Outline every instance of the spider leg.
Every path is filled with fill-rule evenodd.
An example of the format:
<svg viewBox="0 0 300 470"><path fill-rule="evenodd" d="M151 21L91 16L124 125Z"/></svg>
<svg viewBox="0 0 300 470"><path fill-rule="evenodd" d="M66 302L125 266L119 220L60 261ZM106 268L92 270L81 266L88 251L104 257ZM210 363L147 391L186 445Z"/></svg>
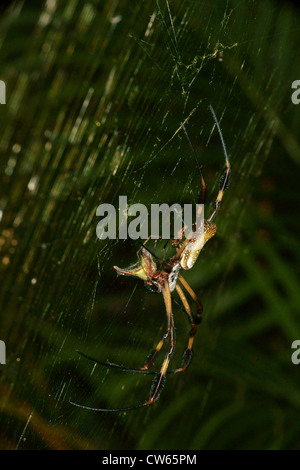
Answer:
<svg viewBox="0 0 300 470"><path fill-rule="evenodd" d="M203 204L205 203L207 188L202 172L200 164L195 151L188 135L185 127L183 123L180 124L182 128L188 141L190 147L195 159L198 169L200 177L201 183L201 188L198 195L198 204L197 217L199 218L203 209ZM179 260L184 250L191 239L194 235L194 231L191 231L186 237L184 241L178 249L176 255L174 256L174 260Z"/></svg>
<svg viewBox="0 0 300 470"><path fill-rule="evenodd" d="M197 305L197 311L195 321L196 325L197 324L201 323L203 310L203 306L201 302L199 300L197 296L193 290L187 282L179 272L178 277L178 279L187 291Z"/></svg>
<svg viewBox="0 0 300 470"><path fill-rule="evenodd" d="M221 141L225 158L225 160L226 168L224 172L221 176L219 184L219 192L215 202L215 208L213 212L207 221L211 222L214 218L219 209L224 193L224 192L227 188L229 184L230 175L231 171L231 168L225 145L222 134L220 126L214 111L212 107L210 105L209 107L212 114L219 134Z"/></svg>
<svg viewBox="0 0 300 470"><path fill-rule="evenodd" d="M195 151L187 132L185 127L183 123L181 123L181 126L185 134L185 135L190 147L195 159L200 176L201 182L201 188L198 195L198 204L204 204L206 196L207 188L205 181L203 176L201 167Z"/></svg>
<svg viewBox="0 0 300 470"><path fill-rule="evenodd" d="M156 358L164 343L168 337L170 333L170 331L168 328L159 342L156 347L149 356L147 361L142 368L134 368L128 367L108 361L101 361L86 354L78 350L76 352L83 357L91 361L101 365L122 370L123 371L142 374L157 375L160 373L148 370L153 364Z"/></svg>
<svg viewBox="0 0 300 470"><path fill-rule="evenodd" d="M77 353L83 357L95 363L106 367L113 368L121 370L125 372L140 373L138 374L149 375L157 375L160 373L156 371L151 371L141 368L133 368L124 366L124 365L113 363L109 361L101 361L97 359L86 354L79 350L76 350ZM168 374L175 373L177 369L172 369L174 370L169 370L165 373Z"/></svg>
<svg viewBox="0 0 300 470"><path fill-rule="evenodd" d="M154 244L154 251L150 250L146 245L146 244L149 240L153 238L151 235L143 243L138 240L136 240L141 246L141 248L143 248L147 250L160 264L163 264L162 262L156 254L155 251L158 240L162 240L162 237L156 238ZM167 245L170 241L168 238L165 243L163 247L163 251L164 255L163 258L163 262L165 261L165 250Z"/></svg>
<svg viewBox="0 0 300 470"><path fill-rule="evenodd" d="M127 372L142 374L147 375L158 375L159 372L149 370L162 347L169 335L169 330L167 329L160 341L157 345L155 349L150 355L147 362L143 367L137 368L129 367L119 364L114 363L109 361L101 361L78 350L76 352L83 357L93 362L101 365L107 367L118 369ZM200 323L203 310L203 306L192 289L182 275L178 274L178 279L190 295L197 305L197 309L196 318L193 318L192 315L189 316L183 302L183 306L175 299L173 299L187 315L192 325L193 321L196 325ZM165 374L171 374L179 372L180 368L169 370Z"/></svg>
<svg viewBox="0 0 300 470"><path fill-rule="evenodd" d="M186 298L180 286L176 283L176 290L181 300L188 318L191 325L191 329L189 335L188 345L183 354L183 359L182 366L174 371L175 373L185 371L189 366L191 362L193 353L192 349L195 335L196 333L196 322L193 316L192 316L190 307Z"/></svg>
<svg viewBox="0 0 300 470"><path fill-rule="evenodd" d="M101 361L93 357L86 354L79 350L75 350L79 355L97 364L104 366L121 370L127 372L137 373L147 375L157 375L160 373L156 371L149 371L149 369L153 364L156 358L164 343L168 337L170 333L167 329L160 341L152 352L149 356L147 361L143 367L139 368L135 368L129 367L119 364L114 363L109 361ZM176 369L165 372L168 374L174 373L178 370ZM180 307L186 312L182 306L178 303ZM175 298L174 301L177 302Z"/></svg>
<svg viewBox="0 0 300 470"><path fill-rule="evenodd" d="M151 389L151 394L149 400L143 403L127 407L121 408L99 408L91 407L83 405L73 402L70 399L70 404L80 408L92 411L113 412L123 412L141 408L152 404L158 399L159 395L164 383L167 370L169 363L174 351L175 347L175 335L171 301L171 294L169 284L167 280L166 280L162 289L166 309L167 319L167 331L169 331L170 342L170 346L169 350L166 355L159 373L156 373L156 376L153 381ZM89 359L93 359L81 353L81 354ZM113 367L115 366L118 367L118 365L114 364ZM149 373L148 371L145 372Z"/></svg>
<svg viewBox="0 0 300 470"><path fill-rule="evenodd" d="M119 369L126 372L138 373L146 375L158 375L160 372L153 371L149 371L149 369L153 364L155 360L163 345L169 336L170 334L170 328L168 328L164 334L154 350L150 354L146 362L143 367L138 368L134 368L125 366L108 361L101 361L93 357L86 354L79 350L76 350L77 353L83 357L97 364L108 367L113 368ZM168 374L174 373L178 370L176 369L165 372ZM182 310L186 311L174 298L173 300L179 305ZM190 286L186 283L188 287Z"/></svg>
<svg viewBox="0 0 300 470"><path fill-rule="evenodd" d="M165 356L162 366L159 373L154 379L152 383L151 394L150 398L143 406L147 406L155 402L158 398L164 384L166 375L170 360L174 352L175 348L175 334L173 317L172 310L171 295L170 288L168 280L166 280L162 288L162 292L164 299L166 309L167 319L167 331L169 331L170 345L169 349Z"/></svg>
<svg viewBox="0 0 300 470"><path fill-rule="evenodd" d="M107 367L119 369L123 371L136 373L154 375L158 373L153 371L144 370L141 368L132 368L128 367L108 361L101 361L88 355L78 350L76 352L83 357L93 362Z"/></svg>
<svg viewBox="0 0 300 470"><path fill-rule="evenodd" d="M171 328L168 324L168 327L161 339L154 350L150 354L147 359L147 361L142 367L138 368L132 368L117 364L113 363L109 361L101 361L92 357L87 355L77 349L77 353L85 358L94 362L98 364L112 368L122 369L121 370L135 373L148 374L156 375L160 373L156 372L148 371L153 364L163 345L169 336Z"/></svg>
<svg viewBox="0 0 300 470"><path fill-rule="evenodd" d="M181 309L187 314L191 327L189 338L188 345L183 354L183 362L181 367L173 370L169 371L169 373L176 373L185 371L189 366L191 362L193 353L192 350L194 339L196 332L196 325L200 323L202 318L203 307L201 303L197 297L195 293L191 288L185 279L179 274L178 279L188 292L197 305L197 312L196 317L193 316L188 302L181 288L177 283L176 290L181 300L182 305L174 299Z"/></svg>
<svg viewBox="0 0 300 470"><path fill-rule="evenodd" d="M152 351L148 357L147 361L142 368L139 369L141 373L142 372L146 372L153 364L155 360L163 345L169 336L170 334L170 328L168 327L166 331L157 345L156 348Z"/></svg>
<svg viewBox="0 0 300 470"><path fill-rule="evenodd" d="M224 193L227 188L229 183L230 173L231 172L230 165L228 160L226 160L226 163L227 167L222 175L221 175L219 187L220 187L218 195L215 202L215 208L213 212L210 216L208 220L210 222L214 219L220 207L221 203Z"/></svg>
<svg viewBox="0 0 300 470"><path fill-rule="evenodd" d="M70 399L69 402L70 404L79 408L80 408L92 411L111 412L123 412L132 410L144 407L145 406L144 404L140 404L133 406L121 408L114 408L110 409L106 408L99 408L91 407L83 405L73 402Z"/></svg>

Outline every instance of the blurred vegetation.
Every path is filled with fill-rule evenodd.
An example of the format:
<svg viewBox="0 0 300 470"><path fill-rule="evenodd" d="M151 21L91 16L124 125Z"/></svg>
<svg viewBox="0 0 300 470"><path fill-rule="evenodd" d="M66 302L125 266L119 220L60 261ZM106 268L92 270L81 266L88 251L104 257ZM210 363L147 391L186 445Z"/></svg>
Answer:
<svg viewBox="0 0 300 470"><path fill-rule="evenodd" d="M227 0L209 3L189 0L125 1L48 0L43 2L15 1L10 3L0 16L0 71L7 88L7 104L0 107L1 198L0 202L1 291L0 339L7 344L7 365L0 365L0 447L9 449L299 449L300 368L291 362L291 342L300 338L299 241L299 149L300 108L291 103L291 83L300 77L300 62L296 60L300 46L299 11L275 1ZM192 270L183 274L204 303L204 319L196 336L193 362L186 374L169 377L160 399L152 407L127 413L98 413L71 407L69 399L90 406L115 407L142 403L149 395L151 378L99 367L77 355L76 348L97 358L141 367L165 328L165 313L161 296L148 293L141 282L116 276L113 265L126 266L135 261L138 244L133 241L99 241L96 236L96 206L105 202L118 206L118 195L128 195L128 203L195 203L200 179L179 123L184 120L200 159L208 186L209 214L218 190L218 179L224 164L221 144L207 105L212 104L220 121L232 164L232 180L216 220L218 233L208 244ZM183 313L174 304L177 344L171 367L179 363L188 338L189 327Z"/></svg>

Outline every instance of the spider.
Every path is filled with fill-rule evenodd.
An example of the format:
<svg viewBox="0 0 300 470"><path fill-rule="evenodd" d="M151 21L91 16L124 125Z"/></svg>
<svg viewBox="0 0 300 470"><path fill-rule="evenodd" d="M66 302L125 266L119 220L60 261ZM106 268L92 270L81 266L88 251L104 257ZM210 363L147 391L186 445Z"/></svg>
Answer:
<svg viewBox="0 0 300 470"><path fill-rule="evenodd" d="M165 306L167 319L167 326L165 332L143 366L137 369L127 367L109 362L103 362L93 358L77 350L80 355L96 363L110 367L138 373L155 375L152 385L149 399L142 403L122 408L94 408L71 402L70 403L78 407L95 411L117 412L131 410L149 406L157 400L164 384L167 373L177 373L185 371L190 365L193 352L193 344L197 326L201 321L203 306L190 286L180 273L180 269L188 270L194 266L201 250L207 241L215 235L217 228L213 221L219 209L224 193L229 183L231 168L221 130L213 108L209 106L219 134L224 152L226 168L220 178L219 189L213 212L208 219L204 220L203 231L194 238L190 232L185 238L181 245L176 240L172 243L178 246L176 254L167 261L160 259L146 247L147 240L143 243L137 253L138 261L135 266L124 269L114 266L115 270L121 275L130 276L141 279L149 289L162 294ZM172 311L172 293L175 289L181 302L180 307L185 311L191 327L187 346L183 354L181 367L168 371L169 363L175 349L175 342L174 323ZM201 189L199 193L199 201L198 212L202 209L205 200L207 188L198 159L183 123L180 123L196 161L201 181ZM169 348L165 355L162 365L159 372L149 371L167 339L169 339ZM192 314L190 306L183 289L183 287L197 306L196 316Z"/></svg>

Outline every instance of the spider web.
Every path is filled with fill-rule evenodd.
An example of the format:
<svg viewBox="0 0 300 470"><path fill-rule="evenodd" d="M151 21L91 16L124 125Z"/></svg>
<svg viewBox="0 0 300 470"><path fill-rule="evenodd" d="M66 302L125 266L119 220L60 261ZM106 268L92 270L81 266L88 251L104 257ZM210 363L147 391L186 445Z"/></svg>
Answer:
<svg viewBox="0 0 300 470"><path fill-rule="evenodd" d="M193 449L216 448L298 448L296 415L299 410L299 379L290 360L291 342L299 336L297 271L299 222L296 210L297 178L295 168L299 166L299 115L290 100L290 84L300 76L299 66L294 59L299 48L299 29L294 17L300 13L277 2L228 1L210 2L177 1L121 2L114 0L88 2L49 0L36 6L16 1L1 14L1 57L8 104L1 106L1 137L0 142L2 177L0 202L2 263L0 339L6 341L7 365L1 366L1 447L25 449ZM118 206L118 195L128 196L128 204L195 203L200 188L199 173L179 123L184 122L201 164L208 190L205 214L212 212L224 163L222 146L208 107L212 105L219 119L232 165L232 179L215 222L219 228L216 236L208 243L193 269L183 274L204 304L204 320L196 334L193 363L187 373L168 378L158 403L146 410L115 414L95 413L71 407L69 400L95 407L121 407L145 402L149 395L152 378L101 367L77 355L77 348L90 356L134 367L141 367L165 330L165 312L162 296L148 293L142 283L126 277L117 277L113 265L124 267L134 263L139 245L131 240L100 241L96 236L96 207L103 202ZM190 333L187 320L175 302L176 350L170 368L178 367ZM163 256L163 242L157 244L157 255ZM154 364L159 370L164 351Z"/></svg>

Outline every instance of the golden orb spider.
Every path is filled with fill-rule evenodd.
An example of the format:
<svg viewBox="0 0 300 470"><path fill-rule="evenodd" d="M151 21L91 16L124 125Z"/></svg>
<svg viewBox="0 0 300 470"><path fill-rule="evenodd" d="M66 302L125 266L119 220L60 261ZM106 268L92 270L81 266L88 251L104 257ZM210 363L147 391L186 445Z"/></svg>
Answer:
<svg viewBox="0 0 300 470"><path fill-rule="evenodd" d="M146 286L157 292L162 293L165 305L167 318L167 329L144 365L137 369L127 367L109 362L103 362L93 358L77 350L80 355L98 364L131 372L155 375L151 389L150 398L143 403L127 407L107 409L103 408L95 408L71 402L75 406L88 410L112 412L127 411L148 406L154 403L158 398L163 386L170 360L174 352L175 344L174 322L173 318L171 293L176 290L182 303L181 307L187 315L191 328L187 347L184 352L181 367L167 372L170 373L177 373L187 370L192 358L192 349L197 326L200 322L203 308L195 293L179 272L181 268L187 270L192 268L196 261L202 248L209 239L215 235L217 226L212 222L218 212L223 195L229 183L231 168L221 130L213 108L209 106L217 128L221 141L225 158L226 168L220 179L219 190L215 203L215 207L208 220L204 220L203 231L192 239L192 233L187 235L181 246L176 240L175 244L179 246L175 255L167 261L158 258L143 244L137 253L138 263L133 267L124 269L114 266L117 272L122 275L135 277L143 280ZM183 123L180 123L182 127L197 164L201 180L201 189L199 195L199 211L204 203L207 189L198 159ZM149 371L162 347L167 339L169 339L169 347L159 372ZM185 289L197 306L196 317L192 313L182 287Z"/></svg>

